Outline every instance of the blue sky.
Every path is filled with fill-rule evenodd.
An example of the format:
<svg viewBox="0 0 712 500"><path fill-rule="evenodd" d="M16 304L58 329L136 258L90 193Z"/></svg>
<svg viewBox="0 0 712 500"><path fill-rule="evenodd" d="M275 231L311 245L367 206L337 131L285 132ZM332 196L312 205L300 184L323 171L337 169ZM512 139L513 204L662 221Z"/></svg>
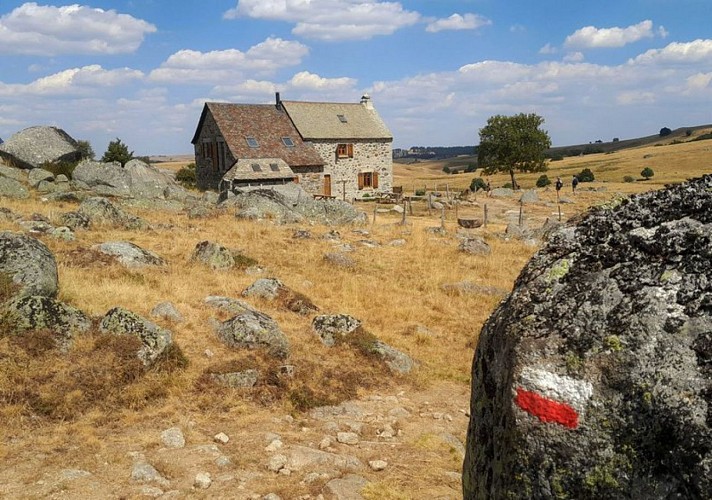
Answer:
<svg viewBox="0 0 712 500"><path fill-rule="evenodd" d="M70 2L29 2L1 0L0 5L0 137L6 138L28 125L58 125L75 138L89 140L99 155L113 138L120 137L137 155L192 153L191 141L204 101L273 103L275 90L288 100L356 102L367 91L394 135L394 147L477 144L480 129L493 114L537 113L543 116L554 146L655 134L663 126L672 128L712 123L712 23L708 14L709 0L555 0L421 0L394 2L371 0L142 0Z"/></svg>

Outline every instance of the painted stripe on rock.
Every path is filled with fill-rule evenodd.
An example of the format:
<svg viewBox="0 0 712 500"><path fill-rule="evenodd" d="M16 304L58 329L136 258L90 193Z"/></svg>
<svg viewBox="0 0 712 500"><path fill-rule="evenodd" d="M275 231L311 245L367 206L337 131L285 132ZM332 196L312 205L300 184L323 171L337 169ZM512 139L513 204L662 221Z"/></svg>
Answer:
<svg viewBox="0 0 712 500"><path fill-rule="evenodd" d="M525 367L521 373L520 379L522 388L526 390L538 393L548 399L563 402L572 407L581 415L585 414L585 410L588 400L593 396L593 387L590 382L556 374L540 368Z"/></svg>
<svg viewBox="0 0 712 500"><path fill-rule="evenodd" d="M575 409L567 404L545 398L534 392L518 388L515 400L516 404L523 410L537 417L544 423L556 423L561 425L570 429L577 429L579 421L579 416Z"/></svg>

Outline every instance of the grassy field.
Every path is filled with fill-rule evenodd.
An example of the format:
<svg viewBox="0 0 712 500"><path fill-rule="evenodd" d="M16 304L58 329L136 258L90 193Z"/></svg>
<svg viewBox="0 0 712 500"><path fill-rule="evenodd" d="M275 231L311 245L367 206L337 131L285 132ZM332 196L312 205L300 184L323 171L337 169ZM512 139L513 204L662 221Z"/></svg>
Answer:
<svg viewBox="0 0 712 500"><path fill-rule="evenodd" d="M400 215L381 213L365 227L369 235L338 227L342 242L355 246L356 269L335 268L322 258L335 245L322 237L331 227L277 226L270 222L240 221L227 211L197 221L183 214L132 210L156 227L140 233L105 226L78 233L76 242L64 242L41 237L58 259L61 299L96 317L119 305L146 317L157 302L172 301L185 317L182 323L157 322L169 328L188 362L145 373L132 372L121 349L95 334L79 340L70 352L62 355L44 347L42 336L24 340L0 335L0 483L11 480L26 483L29 498L44 469L70 466L91 469L103 462L127 465L128 441L145 450L155 450L155 433L174 424L195 429L221 429L236 436L262 432L277 415L291 414L297 420L309 406L380 394L408 393L413 400L452 399L467 408L470 366L480 327L501 299L501 295L448 293L442 285L464 281L508 291L536 247L501 238L505 225L517 217L517 198L497 200L477 195L459 214L481 215L484 204L490 205L491 225L473 231L491 244L493 254L481 258L458 252L454 210L446 213L446 235L433 235L425 229L440 226L440 214L430 213L420 204L406 226L399 225ZM367 331L415 358L420 366L410 375L394 376L373 360L347 347L328 349L311 332L311 317L302 317L269 302L253 301L254 305L274 318L291 341L295 378L281 385L265 383L253 391L209 388L204 383L205 375L228 365L260 367L265 373L277 368L274 362L256 353L230 349L219 342L210 326L212 318L227 319L202 302L207 295L223 295L235 298L258 277L239 270L213 271L188 260L196 244L204 239L242 250L264 269L262 276L277 277L292 289L307 296L325 313L347 313L362 320ZM631 194L712 172L712 140L627 150L618 153L570 158L551 163L548 177L560 176L568 183L573 174L590 167L597 182L586 184L565 209L568 218L619 193ZM426 430L400 446L383 452L394 461L408 462L408 468L383 479L373 476L367 498L418 498L438 481L432 473L452 461L447 456L418 460L428 443ZM164 268L130 271L116 264L94 260L88 249L96 243L126 239L163 256L169 264ZM442 161L395 166L395 185L402 185L407 192L424 186L464 190L475 174L444 175ZM72 204L47 204L34 197L28 200L2 200L1 205L27 218L36 212L56 222L61 213L78 208ZM540 202L526 208L526 219L533 228L556 214L555 192L541 189ZM309 492L296 477L269 477L263 492ZM233 460L241 467L258 466L263 448L246 446L235 450ZM106 473L101 479L114 487L98 491L126 496L127 477ZM649 181L623 183L624 175L639 179L642 168L651 167L656 175ZM539 174L518 174L518 182L531 189ZM293 230L310 229L313 239L295 240ZM494 188L510 179L504 174L489 177ZM12 222L1 220L0 230L18 230ZM64 492L66 497L81 497L85 490ZM374 249L361 243L365 238L380 243ZM371 216L376 204L359 204ZM402 247L388 244L395 240L404 240ZM464 439L464 425L457 436Z"/></svg>

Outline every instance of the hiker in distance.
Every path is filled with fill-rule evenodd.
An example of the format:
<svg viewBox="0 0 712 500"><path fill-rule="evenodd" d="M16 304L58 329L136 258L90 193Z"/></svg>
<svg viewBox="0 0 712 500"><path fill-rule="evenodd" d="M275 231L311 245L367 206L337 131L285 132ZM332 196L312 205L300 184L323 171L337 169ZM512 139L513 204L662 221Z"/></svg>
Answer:
<svg viewBox="0 0 712 500"><path fill-rule="evenodd" d="M576 188L579 182L578 178L574 174L572 181L572 191L575 195L576 191Z"/></svg>
<svg viewBox="0 0 712 500"><path fill-rule="evenodd" d="M557 203L559 200L559 193L562 187L563 187L563 183L560 177L557 176L557 179L555 184L557 199Z"/></svg>

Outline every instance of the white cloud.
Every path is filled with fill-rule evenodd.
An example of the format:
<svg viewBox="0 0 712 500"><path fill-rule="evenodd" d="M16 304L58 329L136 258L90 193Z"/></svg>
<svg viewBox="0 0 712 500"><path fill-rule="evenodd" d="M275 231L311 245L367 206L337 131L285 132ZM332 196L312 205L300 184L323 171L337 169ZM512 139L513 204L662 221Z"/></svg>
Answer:
<svg viewBox="0 0 712 500"><path fill-rule="evenodd" d="M551 43L547 43L547 44L540 48L539 50L539 54L546 55L554 54L558 52L558 49L550 44Z"/></svg>
<svg viewBox="0 0 712 500"><path fill-rule="evenodd" d="M261 75L268 75L283 67L298 65L309 52L309 48L298 42L284 40L277 38L270 38L252 47L245 52L235 49L206 52L191 50L182 50L171 55L161 66L150 73L151 81L177 84L194 83L215 83L229 80L242 79L245 72Z"/></svg>
<svg viewBox="0 0 712 500"><path fill-rule="evenodd" d="M640 23L624 28L615 27L613 28L597 28L592 26L588 26L580 29L567 37L565 41L565 46L573 48L613 48L622 47L628 44L639 41L644 38L651 38L654 36L653 31L653 23L649 20L645 20Z"/></svg>
<svg viewBox="0 0 712 500"><path fill-rule="evenodd" d="M564 56L563 61L568 62L582 62L585 58L583 53L581 52L571 52L569 53L568 53Z"/></svg>
<svg viewBox="0 0 712 500"><path fill-rule="evenodd" d="M712 39L698 39L694 41L685 43L676 42L671 43L662 49L651 49L628 62L632 64L681 64L712 63Z"/></svg>
<svg viewBox="0 0 712 500"><path fill-rule="evenodd" d="M112 54L131 53L137 50L147 34L156 32L156 26L126 14L120 14L113 10L104 10L75 4L61 7L43 6L33 2L24 4L0 18L0 53L48 56L63 54Z"/></svg>
<svg viewBox="0 0 712 500"><path fill-rule="evenodd" d="M698 73L688 77L686 81L688 91L699 91L708 89L712 90L712 73Z"/></svg>
<svg viewBox="0 0 712 500"><path fill-rule="evenodd" d="M296 89L313 90L330 90L342 88L352 88L356 83L355 79L346 77L334 78L323 78L318 75L304 71L294 75L292 79L288 82L291 87Z"/></svg>
<svg viewBox="0 0 712 500"><path fill-rule="evenodd" d="M425 31L433 33L446 30L473 30L493 23L490 20L480 15L468 13L461 15L456 13L447 18L436 20L428 24Z"/></svg>
<svg viewBox="0 0 712 500"><path fill-rule="evenodd" d="M259 19L284 21L297 24L291 32L302 37L331 41L368 39L378 35L389 35L400 29L417 23L420 18L420 13L404 10L399 2L383 2L371 0L239 0L236 7L225 12L224 18L233 19L244 17Z"/></svg>
<svg viewBox="0 0 712 500"><path fill-rule="evenodd" d="M656 97L654 93L650 92L629 91L620 93L616 98L618 104L623 105L627 105L646 104L644 105L652 104L656 102Z"/></svg>
<svg viewBox="0 0 712 500"><path fill-rule="evenodd" d="M86 95L102 91L107 87L114 87L124 85L144 78L144 74L137 70L126 68L107 70L98 65L92 65L79 68L68 69L36 80L28 84L5 84L0 81L0 96L47 96L70 95Z"/></svg>

